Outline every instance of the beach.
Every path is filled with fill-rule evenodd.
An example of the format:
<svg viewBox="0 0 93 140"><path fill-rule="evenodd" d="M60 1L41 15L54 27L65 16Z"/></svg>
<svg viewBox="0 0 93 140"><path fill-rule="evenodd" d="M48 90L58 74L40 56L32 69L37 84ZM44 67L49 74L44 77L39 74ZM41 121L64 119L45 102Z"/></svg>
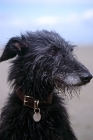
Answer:
<svg viewBox="0 0 93 140"><path fill-rule="evenodd" d="M82 87L79 97L75 96L71 99L66 99L66 102L69 114L70 114L70 120L73 128L78 139L79 140L93 140L93 78L90 83L85 86ZM7 78L9 67L10 66L9 61L5 61L5 62L0 63L0 109L2 108L5 103L8 96L10 90L9 88L9 84L7 82ZM89 70L92 74L93 76L93 47L76 47L75 50L74 54L77 55L78 60L84 64ZM2 50L0 50L0 55L1 57Z"/></svg>

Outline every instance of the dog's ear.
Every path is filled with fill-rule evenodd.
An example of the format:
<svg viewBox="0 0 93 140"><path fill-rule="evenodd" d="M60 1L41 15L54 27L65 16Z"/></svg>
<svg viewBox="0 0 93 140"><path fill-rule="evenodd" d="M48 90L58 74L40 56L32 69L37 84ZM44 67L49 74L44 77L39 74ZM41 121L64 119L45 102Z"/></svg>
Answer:
<svg viewBox="0 0 93 140"><path fill-rule="evenodd" d="M21 37L14 37L10 39L5 47L1 57L0 58L0 62L13 58L17 55L19 55L19 56L24 54L28 49L28 45L24 37L23 36Z"/></svg>

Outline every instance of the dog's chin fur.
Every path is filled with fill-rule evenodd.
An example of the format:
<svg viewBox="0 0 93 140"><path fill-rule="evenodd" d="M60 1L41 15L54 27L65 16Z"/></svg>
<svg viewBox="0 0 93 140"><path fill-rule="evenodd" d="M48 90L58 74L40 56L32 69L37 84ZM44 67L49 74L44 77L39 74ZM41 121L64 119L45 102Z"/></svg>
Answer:
<svg viewBox="0 0 93 140"><path fill-rule="evenodd" d="M55 88L54 88L57 93L60 94L61 94L62 98L65 98L70 97L70 99L74 97L76 95L78 97L79 97L81 88L81 86L76 86L70 85L66 86L61 84L62 83L58 84L59 83L55 84Z"/></svg>

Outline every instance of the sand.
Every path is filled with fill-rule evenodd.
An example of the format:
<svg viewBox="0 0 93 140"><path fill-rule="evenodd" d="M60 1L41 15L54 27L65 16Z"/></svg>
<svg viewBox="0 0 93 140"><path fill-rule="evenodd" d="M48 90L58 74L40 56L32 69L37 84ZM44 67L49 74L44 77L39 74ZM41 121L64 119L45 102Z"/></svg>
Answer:
<svg viewBox="0 0 93 140"><path fill-rule="evenodd" d="M79 97L79 98L75 96L72 100L68 99L66 100L67 106L70 116L71 123L74 130L79 140L93 140L93 80L90 81L92 82L82 88L81 93ZM8 96L9 87L7 83L7 75L9 64L10 66L9 61L5 61L7 62L0 63L0 109L3 106ZM93 47L79 47L75 49L75 53L80 61L89 69L92 74L93 74ZM3 50L0 50L0 56L2 51Z"/></svg>

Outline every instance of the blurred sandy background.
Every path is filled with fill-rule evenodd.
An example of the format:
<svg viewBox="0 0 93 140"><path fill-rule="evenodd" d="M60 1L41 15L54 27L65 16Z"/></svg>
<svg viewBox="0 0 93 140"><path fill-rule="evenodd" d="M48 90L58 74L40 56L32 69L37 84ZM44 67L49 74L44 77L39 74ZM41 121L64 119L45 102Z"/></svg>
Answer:
<svg viewBox="0 0 93 140"><path fill-rule="evenodd" d="M67 100L68 108L69 114L70 112L70 117L72 125L77 136L79 140L93 140L93 79L88 85L82 88L81 93L79 97L80 98L75 97L71 100ZM0 63L0 110L2 106L3 106L6 99L8 95L9 88L7 82L7 74L9 65L8 61L6 62ZM90 46L86 47L79 47L75 49L75 53L80 61L89 69L92 74L93 74L93 47L89 47ZM3 50L0 50L0 56L2 51Z"/></svg>

